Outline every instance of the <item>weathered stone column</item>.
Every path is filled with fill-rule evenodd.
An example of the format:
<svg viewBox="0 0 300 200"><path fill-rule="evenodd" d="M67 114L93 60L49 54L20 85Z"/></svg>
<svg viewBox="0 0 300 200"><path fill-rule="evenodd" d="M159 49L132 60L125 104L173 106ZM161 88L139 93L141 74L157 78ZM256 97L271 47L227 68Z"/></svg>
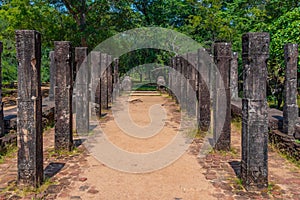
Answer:
<svg viewBox="0 0 300 200"><path fill-rule="evenodd" d="M187 86L187 111L190 116L196 116L197 112L197 105L196 98L197 93L196 88L196 71L195 67L198 67L194 64L197 64L197 57L198 55L194 53L188 53L187 56L187 61L188 59L187 66L187 75L188 79Z"/></svg>
<svg viewBox="0 0 300 200"><path fill-rule="evenodd" d="M41 64L41 36L38 32L30 30L18 30L16 33L16 43L18 66L18 96L17 115L18 117L17 122L18 144L18 180L20 184L37 187L43 182L43 149L42 126L42 107L41 84L41 76L40 72Z"/></svg>
<svg viewBox="0 0 300 200"><path fill-rule="evenodd" d="M188 55L188 59L191 63L190 64L190 74L191 72L190 79L192 80L192 84L191 84L195 92L197 90L197 86L196 88L197 82L197 76L198 78L197 74L198 70L197 71L198 65L198 54L196 53L189 53Z"/></svg>
<svg viewBox="0 0 300 200"><path fill-rule="evenodd" d="M180 56L180 65L181 81L181 98L180 105L182 109L186 110L187 108L187 61L183 58L185 57Z"/></svg>
<svg viewBox="0 0 300 200"><path fill-rule="evenodd" d="M215 64L214 65L214 60L213 56L210 56L211 62L210 61L209 72L209 89L211 96L212 107L214 107L213 105L214 103L213 98L214 100L214 96L216 93L216 84L217 68Z"/></svg>
<svg viewBox="0 0 300 200"><path fill-rule="evenodd" d="M198 78L197 82L198 82L198 95L199 104L198 102L199 108L199 115L198 113L199 126L200 130L205 132L209 130L210 125L211 121L211 106L209 85L210 83L205 82L204 76L208 81L209 79L209 71L208 66L205 65L208 64L201 59L203 57L202 54L204 53L202 49L199 49L198 52L198 75L197 73Z"/></svg>
<svg viewBox="0 0 300 200"><path fill-rule="evenodd" d="M107 67L106 69L108 59L108 55L104 53L101 53L101 86L101 107L104 109L108 109L108 77L107 73L108 73Z"/></svg>
<svg viewBox="0 0 300 200"><path fill-rule="evenodd" d="M172 60L172 80L171 91L172 99L176 101L177 101L177 96L176 98L175 92L177 85L176 74L177 76L176 72L177 74L177 57L173 57Z"/></svg>
<svg viewBox="0 0 300 200"><path fill-rule="evenodd" d="M170 66L169 73L170 78L169 79L169 84L168 88L170 97L171 95L172 100L174 100L173 90L175 82L174 78L175 74L174 72L175 70L175 66L176 60L175 62L175 57L172 57L169 62L170 62L169 65Z"/></svg>
<svg viewBox="0 0 300 200"><path fill-rule="evenodd" d="M55 61L56 69L55 104L55 150L71 150L73 145L72 124L72 99L73 81L72 77L73 73L72 66L71 43L67 41L54 41L55 49Z"/></svg>
<svg viewBox="0 0 300 200"><path fill-rule="evenodd" d="M175 77L176 65L175 67L176 63L176 57L172 57L170 60L170 64L168 65L170 65L169 74L170 78L169 76L169 84L168 88L169 86L168 92L169 90L169 95L171 96L174 101L175 99L175 94L173 90L175 89L176 79L175 81L176 75Z"/></svg>
<svg viewBox="0 0 300 200"><path fill-rule="evenodd" d="M170 67L168 70L168 77L169 75L167 89L168 95L172 97L172 92L171 94L172 90L171 92L172 84L172 70L171 68L173 68L173 59L172 57L169 61L169 67Z"/></svg>
<svg viewBox="0 0 300 200"><path fill-rule="evenodd" d="M174 67L175 73L173 81L174 79L174 91L173 93L177 104L178 102L179 104L180 99L178 98L181 98L181 58L178 56L176 56L175 59Z"/></svg>
<svg viewBox="0 0 300 200"><path fill-rule="evenodd" d="M113 97L114 99L112 100L116 100L116 99L119 95L119 89L120 91L119 84L120 86L119 77L119 68L118 70L119 64L119 59L114 59L113 68L114 68L113 73Z"/></svg>
<svg viewBox="0 0 300 200"><path fill-rule="evenodd" d="M216 111L216 115L220 115L222 111L225 112L225 119L224 124L217 124L223 126L221 130L221 134L214 131L215 147L216 150L221 150L228 151L230 150L231 136L231 106L230 83L230 79L229 81L230 73L230 64L232 52L230 43L216 43L214 46L214 60L217 67L221 76L222 80L218 80L217 89L217 97L216 102L223 101L227 100L225 106L222 110L220 109L213 109ZM224 84L224 89L219 88L219 84ZM219 118L215 116L214 121L220 123L217 119ZM213 130L217 130L216 128Z"/></svg>
<svg viewBox="0 0 300 200"><path fill-rule="evenodd" d="M75 50L75 58L77 74L76 81L76 129L78 133L88 133L89 131L89 70L87 58L88 50L86 47L76 47Z"/></svg>
<svg viewBox="0 0 300 200"><path fill-rule="evenodd" d="M283 131L289 135L293 136L295 132L295 128L294 127L297 121L298 115L297 94L297 76L298 54L298 45L296 44L287 44L284 46L285 58L286 67L285 72L285 80L284 97L283 118Z"/></svg>
<svg viewBox="0 0 300 200"><path fill-rule="evenodd" d="M55 66L54 51L50 51L49 55L50 61L50 84L49 97L49 101L54 101L55 91L55 70L56 72Z"/></svg>
<svg viewBox="0 0 300 200"><path fill-rule="evenodd" d="M4 43L0 42L0 136L1 138L4 134L4 116L3 109L2 94L2 62L1 58L3 50L3 44Z"/></svg>
<svg viewBox="0 0 300 200"><path fill-rule="evenodd" d="M113 65L112 60L112 56L110 55L108 55L107 59L108 59L107 61L109 64L107 68L107 88L108 92L107 90L108 98L108 104L111 104L112 103L112 99L113 85L113 80L112 67Z"/></svg>
<svg viewBox="0 0 300 200"><path fill-rule="evenodd" d="M230 71L230 81L231 95L231 99L233 100L237 100L238 98L238 54L237 52L233 52L232 57Z"/></svg>
<svg viewBox="0 0 300 200"><path fill-rule="evenodd" d="M91 112L91 116L95 116L100 117L101 115L101 94L100 90L101 86L100 87L101 81L100 83L100 78L101 72L100 74L101 68L101 53L97 51L93 51L89 54L91 54L91 81L90 85L91 89L90 88L91 94L91 106L89 107L94 108L89 112ZM96 120L98 119L94 119L92 120Z"/></svg>
<svg viewBox="0 0 300 200"><path fill-rule="evenodd" d="M244 80L243 91L242 120L242 149L241 172L241 176L243 184L247 190L254 190L267 188L268 184L268 117L266 95L267 73L267 60L269 56L269 47L270 39L268 33L248 33L243 35L242 39L243 75L243 82Z"/></svg>

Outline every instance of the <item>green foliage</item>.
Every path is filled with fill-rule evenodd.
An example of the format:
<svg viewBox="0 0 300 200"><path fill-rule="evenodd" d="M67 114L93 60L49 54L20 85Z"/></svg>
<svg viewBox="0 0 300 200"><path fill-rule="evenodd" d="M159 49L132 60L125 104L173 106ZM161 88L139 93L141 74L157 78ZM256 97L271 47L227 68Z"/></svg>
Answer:
<svg viewBox="0 0 300 200"><path fill-rule="evenodd" d="M41 68L41 80L44 84L44 82L49 82L50 80L50 65L49 54L51 50L48 48L43 48L42 51Z"/></svg>
<svg viewBox="0 0 300 200"><path fill-rule="evenodd" d="M217 41L226 41L230 42L233 38L233 31L231 24L231 18L228 14L227 10L224 6L224 2L220 0L205 0L201 1L193 1L194 6L199 10L194 15L190 15L188 19L190 33L189 31L189 35L194 35L194 38L203 44L205 48L210 48L213 43Z"/></svg>
<svg viewBox="0 0 300 200"><path fill-rule="evenodd" d="M60 157L75 156L80 154L81 153L81 149L80 151L77 147L73 147L71 151L63 150L56 150L53 148L49 149L48 152L50 157Z"/></svg>
<svg viewBox="0 0 300 200"><path fill-rule="evenodd" d="M161 67L165 65L168 65L169 59L173 53L171 52L167 52L162 50L154 49L138 49L140 50L133 51L123 55L120 58L120 65L119 74L122 76L132 69L134 68L134 72L148 77L146 78L150 81L152 80L151 73L151 71L155 68ZM149 63L157 63L155 64L146 65ZM156 80L153 81L156 82Z"/></svg>
<svg viewBox="0 0 300 200"><path fill-rule="evenodd" d="M241 117L236 117L232 119L231 124L231 125L235 127L236 130L240 131L242 128L242 121Z"/></svg>
<svg viewBox="0 0 300 200"><path fill-rule="evenodd" d="M0 39L3 43L4 50L2 55L3 77L3 82L8 83L17 80L17 67L15 43L15 30L22 29L31 29L39 31L42 35L42 81L44 82L49 80L49 64L48 53L53 46L53 41L58 40L67 40L68 27L62 27L69 24L67 21L71 18L59 12L44 1L36 0L29 1L29 0L13 0L1 3L0 12Z"/></svg>
<svg viewBox="0 0 300 200"><path fill-rule="evenodd" d="M6 147L5 146L5 150L0 151L0 164L4 162L6 158L11 158L15 157L15 155L17 151L17 146L15 145L10 145Z"/></svg>
<svg viewBox="0 0 300 200"><path fill-rule="evenodd" d="M134 84L133 88L131 89L134 91L155 91L157 90L157 86L152 84L145 84L142 83L138 84Z"/></svg>
<svg viewBox="0 0 300 200"><path fill-rule="evenodd" d="M9 192L12 193L17 196L24 197L29 196L27 195L41 194L46 192L47 188L51 185L57 185L58 183L59 182L55 182L50 178L45 178L42 185L41 186L37 188L30 186L21 186L21 187L16 184L16 182L10 184L9 183L7 187L0 191L0 194L5 195ZM35 198L31 197L33 198L31 199L37 199ZM40 199L39 197L38 199Z"/></svg>
<svg viewBox="0 0 300 200"><path fill-rule="evenodd" d="M236 158L238 156L238 152L237 149L236 149L233 147L231 147L229 151L224 151L222 150L218 151L214 149L212 152L215 153L219 154L223 156L229 156L227 155L234 157L232 158Z"/></svg>
<svg viewBox="0 0 300 200"><path fill-rule="evenodd" d="M262 31L270 32L271 37L270 50L270 58L268 64L269 76L268 81L269 95L277 99L281 98L281 88L284 81L284 70L283 45L287 43L300 43L300 35L299 31L300 21L300 2L296 0L283 1L275 0L199 0L121 0L117 1L91 0L12 0L0 2L0 39L4 44L4 51L2 56L3 74L3 82L8 83L17 79L17 67L15 45L15 29L34 29L42 33L42 82L49 82L49 51L53 49L53 41L66 40L72 41L73 46L88 46L90 51L104 40L117 33L134 28L156 26L174 29L190 36L202 44L205 48L210 49L212 44L217 41L224 41L233 43L233 50L241 53L241 35L247 32ZM147 63L155 63L166 65L172 53L159 51L150 49L131 52L121 57L120 75L124 74L134 67ZM241 74L241 55L239 65L239 71Z"/></svg>
<svg viewBox="0 0 300 200"><path fill-rule="evenodd" d="M232 178L228 179L232 182L232 184L235 189L235 190L239 191L243 191L244 190L243 183L242 179L237 177L236 178Z"/></svg>
<svg viewBox="0 0 300 200"><path fill-rule="evenodd" d="M272 40L271 43L271 55L272 65L275 66L279 67L284 69L284 55L283 46L288 43L299 43L300 41L300 34L298 30L300 26L300 7L297 7L292 10L285 13L281 16L279 17L270 24L268 29L271 35ZM279 69L275 68L274 71ZM300 60L299 63L300 65Z"/></svg>

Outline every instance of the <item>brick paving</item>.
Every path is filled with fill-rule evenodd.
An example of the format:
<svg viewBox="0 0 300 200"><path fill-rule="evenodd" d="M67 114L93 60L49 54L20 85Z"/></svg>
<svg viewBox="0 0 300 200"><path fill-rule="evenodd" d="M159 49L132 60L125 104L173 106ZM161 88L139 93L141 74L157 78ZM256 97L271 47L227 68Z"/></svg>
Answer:
<svg viewBox="0 0 300 200"><path fill-rule="evenodd" d="M66 193L72 193L67 188L73 184L77 181L85 181L80 175L83 169L87 167L87 163L85 158L87 154L83 146L79 146L74 152L67 155L61 155L54 153L53 148L54 150L54 130L50 129L44 133L44 174L46 181L46 185L41 187L38 191L34 193L29 190L23 189L17 189L16 183L17 181L17 162L16 153L14 154L14 158L10 158L6 159L4 163L0 164L0 169L3 171L0 175L0 200L9 199L45 199L49 200L53 199L57 199L57 194L63 191Z"/></svg>
<svg viewBox="0 0 300 200"><path fill-rule="evenodd" d="M300 199L300 169L282 157L276 152L269 148L269 188L265 190L254 192L248 192L243 189L241 182L239 178L240 173L241 147L241 133L233 126L232 137L232 151L228 153L222 152L214 152L209 154L204 158L198 160L201 166L206 169L205 177L216 189L216 193L212 194L218 199L238 199L236 200L245 199L293 199L295 200Z"/></svg>

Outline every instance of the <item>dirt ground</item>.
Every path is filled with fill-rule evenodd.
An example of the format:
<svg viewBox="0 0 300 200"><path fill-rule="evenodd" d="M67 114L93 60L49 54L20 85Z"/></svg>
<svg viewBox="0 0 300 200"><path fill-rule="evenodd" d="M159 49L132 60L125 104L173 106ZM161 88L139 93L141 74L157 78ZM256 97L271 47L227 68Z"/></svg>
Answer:
<svg viewBox="0 0 300 200"><path fill-rule="evenodd" d="M50 177L47 188L39 193L29 193L22 197L22 191L18 193L15 185L17 174L16 156L6 159L0 166L3 173L0 174L0 199L23 199L27 200L36 199L59 200L80 199L85 200L94 199L107 200L122 199L177 200L199 200L220 199L224 200L241 199L300 199L300 170L273 151L269 151L269 180L270 186L267 191L255 192L247 192L241 186L235 170L240 170L240 156L241 132L234 126L232 132L232 148L236 151L227 153L218 152L210 153L203 160L197 157L199 149L202 144L201 138L196 139L182 156L173 163L155 171L144 173L128 173L121 170L123 167L120 161L119 170L109 167L85 148L89 145L79 145L78 152L65 155L53 154L54 140L54 129L49 129L44 134L44 158L45 176ZM178 106L169 97L157 95L146 96L140 95L131 97L129 105L130 118L139 126L144 127L156 120L164 121L164 127L153 136L146 138L136 138L126 133L115 121L112 111L107 111L107 115L100 120L103 135L112 143L119 148L129 152L140 154L158 151L171 142L181 128L179 126L181 117ZM150 116L149 110L158 104L165 112L166 116ZM102 149L101 145L94 141L93 145ZM76 144L79 138L75 138ZM133 162L128 160L129 165Z"/></svg>
<svg viewBox="0 0 300 200"><path fill-rule="evenodd" d="M86 182L82 183L79 182L72 187L72 196L79 197L82 199L105 199L109 200L114 199L152 199L215 199L211 194L214 192L212 187L203 174L204 171L197 161L196 156L186 152L182 157L172 164L160 170L148 173L134 174L120 171L109 168L90 155L87 159L89 167L84 170L81 176L87 178ZM168 99L161 96L140 96L136 97L131 97L131 100L137 100L130 103L129 109L133 121L140 126L145 126L151 122L148 112L150 107L157 104L162 105L167 113L167 117L164 128L154 136L146 139L135 138L124 133L118 126L114 120L109 120L101 124L103 131L112 143L126 151L140 153L152 152L160 149L169 143L176 134L179 127L180 114L176 105ZM93 194L80 190L83 186L89 186L93 185L95 190L100 193ZM61 199L70 199L70 197L60 198ZM111 114L107 118L112 118Z"/></svg>
<svg viewBox="0 0 300 200"><path fill-rule="evenodd" d="M4 106L4 110L8 110L12 109L16 107L17 103L16 98L17 100L17 89L10 89L9 91L5 92L3 98L2 96L2 101ZM44 98L48 97L49 90L49 86L43 86L42 88L41 86L42 97Z"/></svg>

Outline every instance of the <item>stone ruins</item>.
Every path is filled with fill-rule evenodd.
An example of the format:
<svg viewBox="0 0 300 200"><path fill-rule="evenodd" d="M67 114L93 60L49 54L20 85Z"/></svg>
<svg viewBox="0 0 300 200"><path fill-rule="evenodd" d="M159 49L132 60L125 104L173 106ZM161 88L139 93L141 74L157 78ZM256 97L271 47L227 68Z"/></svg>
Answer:
<svg viewBox="0 0 300 200"><path fill-rule="evenodd" d="M238 115L242 118L242 154L240 175L244 187L248 190L268 188L268 138L273 142L280 142L287 141L291 143L299 136L300 128L298 121L297 88L298 44L288 44L284 46L285 63L286 65L285 78L283 118L281 123L272 116L273 110L268 108L267 99L267 62L269 55L269 49L270 37L268 33L245 33L242 38L242 64L243 88L239 88L238 63L238 54L232 51L230 43L218 42L213 45L213 56L209 57L211 65L207 66L203 59L199 59L207 52L203 49L184 55L177 55L170 59L170 70L166 77L161 76L157 78L157 85L165 86L168 93L188 114L197 116L200 131L211 133L213 137L212 143L215 150L230 151L231 147L231 116ZM133 82L128 75L120 82L119 60L103 52L93 51L89 53L87 48L81 47L76 47L74 52L70 41L55 41L54 50L50 52L50 84L49 101L55 101L55 150L60 151L70 151L74 146L73 135L74 131L81 133L89 133L91 116L101 117L103 109L108 110L120 94L120 90L127 91L132 91ZM16 42L18 69L17 128L18 154L18 183L37 187L42 184L43 179L42 97L41 92L41 34L32 30L17 30L16 35ZM0 135L4 135L4 127L1 76L0 74ZM224 123L221 123L219 115L224 116ZM3 49L0 41L0 59ZM220 109L217 104L222 104L225 109ZM239 91L242 91L243 96L239 97ZM75 131L73 124L74 120L76 122ZM273 132L277 130L280 134Z"/></svg>

